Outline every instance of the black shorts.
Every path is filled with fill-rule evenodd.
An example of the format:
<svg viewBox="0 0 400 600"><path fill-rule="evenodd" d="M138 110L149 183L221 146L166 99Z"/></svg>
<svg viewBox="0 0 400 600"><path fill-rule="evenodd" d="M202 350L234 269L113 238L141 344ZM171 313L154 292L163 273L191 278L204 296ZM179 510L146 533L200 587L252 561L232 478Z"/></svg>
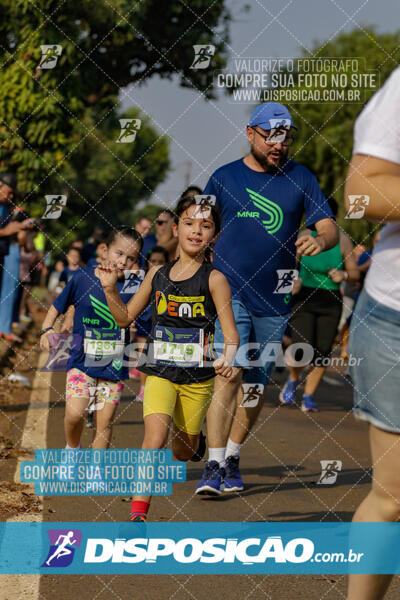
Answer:
<svg viewBox="0 0 400 600"><path fill-rule="evenodd" d="M317 357L320 359L330 356L337 331L342 311L342 296L338 290L331 290L303 287L298 294L293 297L293 302L292 313L290 319L290 324L292 331L292 343L308 343L313 347L314 351L313 363Z"/></svg>

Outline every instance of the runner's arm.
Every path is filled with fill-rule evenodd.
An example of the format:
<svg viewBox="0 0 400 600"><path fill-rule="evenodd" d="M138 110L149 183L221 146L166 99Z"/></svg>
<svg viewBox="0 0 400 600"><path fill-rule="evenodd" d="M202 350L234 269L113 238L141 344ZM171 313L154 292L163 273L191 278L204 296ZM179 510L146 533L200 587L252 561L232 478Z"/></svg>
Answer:
<svg viewBox="0 0 400 600"><path fill-rule="evenodd" d="M350 206L349 199L349 195L365 195L369 196L369 202L365 209L364 215L366 219L373 222L396 221L400 221L400 206L399 195L400 173L400 165L390 161L370 156L359 154L355 154L352 158L347 176L344 196L346 209L348 212Z"/></svg>
<svg viewBox="0 0 400 600"><path fill-rule="evenodd" d="M232 363L236 354L240 340L235 321L231 303L231 290L228 282L225 276L217 270L213 270L210 275L209 284L209 288L216 308L224 339L223 356L217 359L215 367L218 374L229 377Z"/></svg>
<svg viewBox="0 0 400 600"><path fill-rule="evenodd" d="M351 240L348 235L342 232L340 235L340 242L341 252L343 257L344 267L344 272L348 272L347 281L352 282L357 282L360 278L360 270L353 252L353 244Z"/></svg>
<svg viewBox="0 0 400 600"><path fill-rule="evenodd" d="M54 333L53 327L56 320L60 313L58 311L53 305L51 305L42 324L41 330L43 330L51 327L51 329L40 336L40 348L44 351L49 351L49 341L47 337L49 333Z"/></svg>
<svg viewBox="0 0 400 600"><path fill-rule="evenodd" d="M116 271L110 265L100 265L96 268L99 274L99 278L102 284L108 306L113 317L120 328L126 328L137 318L150 302L152 286L152 281L155 273L160 267L153 267L148 273L144 279L138 290L131 300L126 304L123 303L116 287Z"/></svg>

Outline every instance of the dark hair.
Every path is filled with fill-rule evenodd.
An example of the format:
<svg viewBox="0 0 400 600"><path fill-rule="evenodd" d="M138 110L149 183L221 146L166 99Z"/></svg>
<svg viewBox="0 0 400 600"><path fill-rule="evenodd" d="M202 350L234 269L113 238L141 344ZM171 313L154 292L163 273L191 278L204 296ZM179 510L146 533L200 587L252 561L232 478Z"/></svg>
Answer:
<svg viewBox="0 0 400 600"><path fill-rule="evenodd" d="M158 253L163 254L164 258L165 258L166 262L169 262L169 254L167 250L162 246L158 245L156 245L150 249L147 253L146 259L148 260L151 256L154 253Z"/></svg>
<svg viewBox="0 0 400 600"><path fill-rule="evenodd" d="M162 209L157 213L156 220L161 214L165 213L172 217L173 219L175 215L173 211L167 208L163 209Z"/></svg>
<svg viewBox="0 0 400 600"><path fill-rule="evenodd" d="M94 246L97 248L100 244L107 243L107 237L108 237L102 230L102 233L98 235L94 241Z"/></svg>
<svg viewBox="0 0 400 600"><path fill-rule="evenodd" d="M200 195L202 194L202 190L199 186L192 185L188 187L181 193L180 199L185 199L188 197L196 195Z"/></svg>
<svg viewBox="0 0 400 600"><path fill-rule="evenodd" d="M81 259L81 257L82 253L80 248L77 247L73 245L71 245L68 250L67 253L67 254L72 250L73 250L79 253Z"/></svg>
<svg viewBox="0 0 400 600"><path fill-rule="evenodd" d="M178 202L177 206L175 210L175 214L174 221L178 225L179 219L184 212L191 206L197 204L193 196L189 196L186 198L181 198ZM221 231L221 217L219 209L216 205L209 205L215 226L215 236ZM210 260L212 250L209 246L205 252L205 256L206 260Z"/></svg>
<svg viewBox="0 0 400 600"><path fill-rule="evenodd" d="M132 227L122 226L111 230L111 231L106 238L105 242L108 248L116 239L118 235L119 236L129 238L138 244L141 253L143 246L143 237Z"/></svg>
<svg viewBox="0 0 400 600"><path fill-rule="evenodd" d="M337 216L338 212L338 204L334 197L330 196L328 196L327 199L328 204L331 210L335 217Z"/></svg>

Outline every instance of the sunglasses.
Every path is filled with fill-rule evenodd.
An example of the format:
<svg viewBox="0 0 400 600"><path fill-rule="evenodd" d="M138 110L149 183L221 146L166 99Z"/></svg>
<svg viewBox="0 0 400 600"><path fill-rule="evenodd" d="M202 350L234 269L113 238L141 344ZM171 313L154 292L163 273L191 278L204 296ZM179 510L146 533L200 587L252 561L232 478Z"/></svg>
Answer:
<svg viewBox="0 0 400 600"><path fill-rule="evenodd" d="M162 225L165 224L169 222L170 221L166 220L157 219L156 221L155 219L155 223L158 225Z"/></svg>

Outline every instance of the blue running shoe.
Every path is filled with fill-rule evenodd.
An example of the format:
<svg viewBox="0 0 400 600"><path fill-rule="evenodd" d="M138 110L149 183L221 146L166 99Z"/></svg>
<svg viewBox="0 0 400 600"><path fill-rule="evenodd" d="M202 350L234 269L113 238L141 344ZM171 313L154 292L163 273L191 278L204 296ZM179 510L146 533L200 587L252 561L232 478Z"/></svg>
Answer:
<svg viewBox="0 0 400 600"><path fill-rule="evenodd" d="M238 492L244 490L244 486L239 469L239 456L235 456L231 455L226 458L226 473L224 481L224 492Z"/></svg>
<svg viewBox="0 0 400 600"><path fill-rule="evenodd" d="M282 405L293 405L295 401L295 397L296 389L298 384L298 380L293 381L288 379L284 387L280 393L279 398Z"/></svg>
<svg viewBox="0 0 400 600"><path fill-rule="evenodd" d="M220 495L224 488L225 469L219 466L218 461L212 460L214 461L206 461L202 477L196 488L195 493L202 495Z"/></svg>
<svg viewBox="0 0 400 600"><path fill-rule="evenodd" d="M301 410L304 412L316 412L319 410L316 404L315 403L313 396L310 394L304 394L303 397L302 405L301 406Z"/></svg>

